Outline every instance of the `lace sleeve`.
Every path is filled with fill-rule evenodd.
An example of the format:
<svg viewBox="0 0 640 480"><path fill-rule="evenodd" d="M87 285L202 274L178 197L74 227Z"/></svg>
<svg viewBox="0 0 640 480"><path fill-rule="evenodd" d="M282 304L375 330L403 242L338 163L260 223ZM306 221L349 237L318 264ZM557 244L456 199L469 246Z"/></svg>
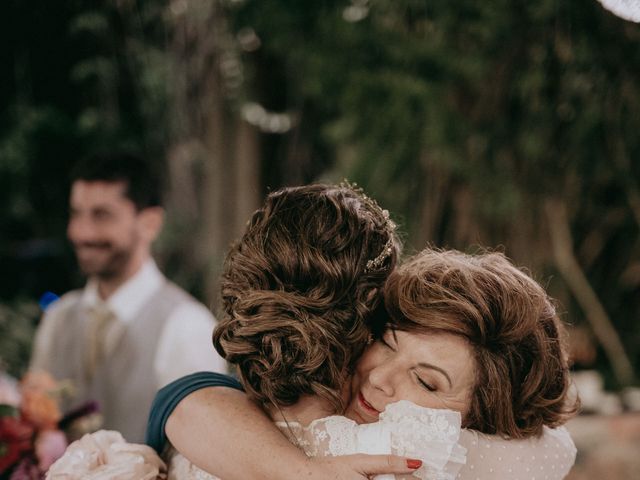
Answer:
<svg viewBox="0 0 640 480"><path fill-rule="evenodd" d="M460 439L460 443L467 448L467 462L460 470L456 480L473 480L489 478L500 480L531 480L535 479L552 480L559 480L565 477L573 465L576 455L576 448L567 430L563 427L555 429L545 428L541 437L522 440L506 440L497 436L487 435L471 430L463 430Z"/></svg>
<svg viewBox="0 0 640 480"><path fill-rule="evenodd" d="M421 459L424 465L409 478L427 480L455 480L458 471L465 460L465 448L458 444L460 432L460 413L447 410L423 408L407 401L400 401L388 406L376 423L360 425L344 417L335 416L317 420L305 429L302 436L298 435L298 443L310 456L334 456L358 453L379 454L394 454ZM375 480L390 480L397 478L392 475L380 475Z"/></svg>

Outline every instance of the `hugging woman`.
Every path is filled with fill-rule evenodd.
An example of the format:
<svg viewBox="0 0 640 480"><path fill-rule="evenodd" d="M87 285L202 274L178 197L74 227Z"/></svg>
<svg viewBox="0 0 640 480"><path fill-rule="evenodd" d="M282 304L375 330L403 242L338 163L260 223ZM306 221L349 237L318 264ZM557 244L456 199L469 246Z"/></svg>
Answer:
<svg viewBox="0 0 640 480"><path fill-rule="evenodd" d="M237 367L242 386L227 377L199 373L178 381L159 392L150 418L149 443L160 451L164 450L164 426L176 450L170 449L170 479L210 478L205 471L223 478L363 478L376 473L411 473L420 462L407 464L392 456L386 471L384 459L358 456L309 458L304 454L337 455L362 450L332 449L324 443L332 424L322 418L341 411L356 423L377 422L384 410L405 399L428 409L455 412L463 423L458 442L466 449L466 461L454 478L563 478L574 461L575 449L565 429L558 428L576 408L567 398L568 368L561 338L563 330L551 302L540 286L498 254L470 256L455 252L426 251L412 258L390 276L399 248L392 223L373 201L348 187L309 186L281 190L270 195L251 221L243 237L229 254L223 280L224 317L214 335L215 348ZM379 310L382 289L387 313ZM376 340L364 350L370 331ZM452 475L443 464L438 474Z"/></svg>

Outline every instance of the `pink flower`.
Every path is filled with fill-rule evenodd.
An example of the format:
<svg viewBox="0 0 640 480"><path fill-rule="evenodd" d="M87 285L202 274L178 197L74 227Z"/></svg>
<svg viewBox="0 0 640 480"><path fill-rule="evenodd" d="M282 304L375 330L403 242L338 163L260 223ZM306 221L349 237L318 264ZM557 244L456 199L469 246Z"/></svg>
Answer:
<svg viewBox="0 0 640 480"><path fill-rule="evenodd" d="M53 463L64 454L67 444L66 438L63 432L59 430L45 430L38 433L35 443L35 452L38 462L38 466L42 472L46 472Z"/></svg>
<svg viewBox="0 0 640 480"><path fill-rule="evenodd" d="M34 461L32 457L26 457L19 463L13 471L8 480L41 480L42 476L42 473L37 466Z"/></svg>
<svg viewBox="0 0 640 480"><path fill-rule="evenodd" d="M51 375L43 371L32 370L28 372L21 381L22 399L20 406L21 413L26 420L35 426L38 430L43 429L54 429L59 421L62 417L58 404L56 393L57 384Z"/></svg>

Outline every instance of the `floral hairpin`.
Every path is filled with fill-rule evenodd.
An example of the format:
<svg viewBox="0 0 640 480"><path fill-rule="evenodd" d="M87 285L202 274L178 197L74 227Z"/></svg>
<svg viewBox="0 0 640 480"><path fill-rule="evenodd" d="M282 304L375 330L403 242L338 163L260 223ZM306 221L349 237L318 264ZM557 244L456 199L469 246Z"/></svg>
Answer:
<svg viewBox="0 0 640 480"><path fill-rule="evenodd" d="M385 244L380 254L375 258L367 261L365 269L366 273L379 269L384 263L388 257L390 257L393 251L393 244L392 237L390 237Z"/></svg>
<svg viewBox="0 0 640 480"><path fill-rule="evenodd" d="M373 211L379 211L385 220L386 230L388 235L388 239L382 249L379 255L373 259L368 260L365 267L365 273L369 273L382 267L385 263L386 259L390 257L394 249L394 233L396 229L396 224L390 218L389 211L380 207L376 200L366 195L363 189L356 183L350 183L345 179L340 184L341 187L350 189L359 195L364 203Z"/></svg>

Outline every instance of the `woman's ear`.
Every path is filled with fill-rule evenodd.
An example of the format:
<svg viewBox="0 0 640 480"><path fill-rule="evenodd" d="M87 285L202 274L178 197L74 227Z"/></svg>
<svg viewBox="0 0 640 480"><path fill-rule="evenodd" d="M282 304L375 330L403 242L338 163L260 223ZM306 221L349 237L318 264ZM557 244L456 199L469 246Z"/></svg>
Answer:
<svg viewBox="0 0 640 480"><path fill-rule="evenodd" d="M151 244L157 237L161 231L163 226L165 213L163 208L159 206L145 208L139 212L139 222L141 235Z"/></svg>

